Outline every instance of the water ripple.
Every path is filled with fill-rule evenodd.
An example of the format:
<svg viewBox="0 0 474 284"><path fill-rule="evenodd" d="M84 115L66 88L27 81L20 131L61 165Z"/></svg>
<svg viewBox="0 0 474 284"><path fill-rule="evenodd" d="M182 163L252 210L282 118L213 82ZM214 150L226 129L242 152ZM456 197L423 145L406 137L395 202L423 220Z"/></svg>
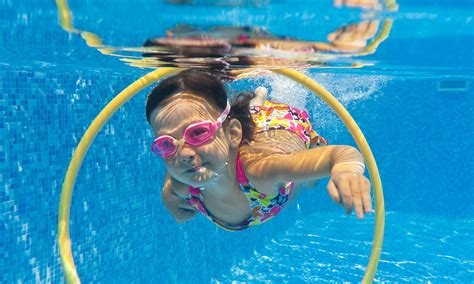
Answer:
<svg viewBox="0 0 474 284"><path fill-rule="evenodd" d="M362 223L353 218L325 213L318 213L298 221L294 227L272 238L250 257L233 266L228 275L223 275L219 281L240 281L290 283L325 281L343 281L358 282L363 277L371 249L374 220L372 216L367 218ZM375 282L395 281L400 282L466 282L473 281L474 261L472 257L473 247L469 237L473 233L472 220L454 220L430 216L408 215L402 213L392 212L386 216L386 228L384 245Z"/></svg>

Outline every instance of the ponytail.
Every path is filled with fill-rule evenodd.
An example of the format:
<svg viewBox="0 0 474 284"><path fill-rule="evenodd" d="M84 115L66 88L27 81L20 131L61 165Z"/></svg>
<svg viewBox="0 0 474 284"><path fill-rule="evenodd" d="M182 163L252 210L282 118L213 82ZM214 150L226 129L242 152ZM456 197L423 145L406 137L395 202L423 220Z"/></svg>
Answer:
<svg viewBox="0 0 474 284"><path fill-rule="evenodd" d="M253 139L253 137L255 126L252 116L249 109L250 105L250 101L255 97L255 93L250 91L246 91L239 94L234 97L231 103L230 118L234 118L240 121L242 128L242 144L250 143Z"/></svg>

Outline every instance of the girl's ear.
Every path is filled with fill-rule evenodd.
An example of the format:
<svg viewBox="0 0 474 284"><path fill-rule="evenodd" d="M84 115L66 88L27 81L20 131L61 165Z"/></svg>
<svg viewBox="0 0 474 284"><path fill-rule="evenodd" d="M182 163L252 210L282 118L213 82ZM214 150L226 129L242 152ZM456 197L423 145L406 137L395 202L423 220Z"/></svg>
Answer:
<svg viewBox="0 0 474 284"><path fill-rule="evenodd" d="M237 148L239 147L242 140L242 126L239 120L235 119L230 119L230 120L226 128L226 134L231 148Z"/></svg>

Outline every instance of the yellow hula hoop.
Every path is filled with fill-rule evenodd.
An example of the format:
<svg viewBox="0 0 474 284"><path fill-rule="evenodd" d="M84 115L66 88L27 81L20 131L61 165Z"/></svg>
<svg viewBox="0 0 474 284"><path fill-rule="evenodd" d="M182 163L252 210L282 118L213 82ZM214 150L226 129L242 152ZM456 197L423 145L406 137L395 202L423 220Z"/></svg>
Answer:
<svg viewBox="0 0 474 284"><path fill-rule="evenodd" d="M110 102L106 106L93 121L82 138L74 154L67 170L60 198L58 224L58 237L60 256L63 270L68 283L81 283L77 273L72 254L70 237L69 232L69 219L72 194L78 172L89 147L103 126L121 106L143 89L162 78L182 70L178 68L161 68L147 74L130 85L120 93ZM382 186L377 167L374 158L367 142L360 129L345 108L325 89L310 78L292 69L275 69L274 72L284 75L291 79L300 83L315 93L333 109L342 120L352 135L363 155L372 181L375 200L376 215L375 222L375 231L370 259L363 280L364 283L371 283L375 274L380 257L382 247L384 227L384 204Z"/></svg>
<svg viewBox="0 0 474 284"><path fill-rule="evenodd" d="M271 71L284 75L293 80L305 86L321 98L327 105L331 107L347 127L353 138L360 149L366 163L372 184L375 200L375 230L370 259L363 279L363 283L371 283L376 272L380 257L383 241L385 218L384 200L381 180L375 160L368 144L362 132L354 120L345 108L337 100L332 94L313 80L303 74L291 69L277 69Z"/></svg>

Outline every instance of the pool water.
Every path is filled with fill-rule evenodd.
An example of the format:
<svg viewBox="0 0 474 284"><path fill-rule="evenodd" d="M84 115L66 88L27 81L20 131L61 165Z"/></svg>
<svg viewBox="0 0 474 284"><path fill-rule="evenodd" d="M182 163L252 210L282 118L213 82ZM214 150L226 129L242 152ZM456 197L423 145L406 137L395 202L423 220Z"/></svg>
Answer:
<svg viewBox="0 0 474 284"><path fill-rule="evenodd" d="M190 4L172 4L179 1L68 1L73 27L61 25L57 7L53 1L24 1L20 3L0 0L0 109L2 116L0 127L0 283L65 282L60 263L57 239L58 203L64 176L75 148L92 120L111 99L131 83L153 69L134 60L143 60L141 47L148 38L164 37L166 31L180 24L192 25L206 31L216 26L259 27L273 34L308 41L324 42L329 34L347 25L369 20L392 21L390 32L373 53L328 53L323 56L308 56L311 67L303 71L332 92L357 121L371 147L381 175L385 197L386 219L384 244L375 282L398 282L469 283L474 281L474 225L473 170L474 30L472 1L398 1L399 11L370 11L354 8L334 8L331 1L238 1L194 1ZM70 226L73 256L82 283L99 282L227 283L232 282L268 283L335 282L357 282L362 279L370 252L375 220L373 214L362 220L344 214L344 210L330 200L325 189L327 179L321 180L316 188L307 188L295 205L288 208L270 222L242 232L230 233L219 229L201 216L183 225L176 225L162 205L160 192L164 176L163 163L148 150L154 136L146 121L144 110L146 94L146 90L128 102L116 113L97 136L82 165L73 193ZM266 75L226 84L232 93L262 86L268 87L272 99L289 103L308 110L319 133L333 144L356 145L342 123L327 106L301 86L279 75ZM97 36L104 46L86 42L82 37L86 31ZM279 53L273 56L293 56Z"/></svg>
<svg viewBox="0 0 474 284"><path fill-rule="evenodd" d="M229 270L229 274L224 274L214 278L215 282L240 281L267 281L296 283L307 282L343 281L358 282L365 270L371 243L367 238L372 232L373 218L359 222L333 212L327 213L320 212L299 218L294 226L266 241L248 257L233 265ZM471 219L459 219L454 224L450 218L437 217L415 214L408 214L397 212L388 212L386 216L387 224L384 247L375 281L402 282L455 282L472 280L472 252L473 246L468 244L473 232ZM420 219L424 220L423 224L418 223ZM458 246L465 243L466 247Z"/></svg>

